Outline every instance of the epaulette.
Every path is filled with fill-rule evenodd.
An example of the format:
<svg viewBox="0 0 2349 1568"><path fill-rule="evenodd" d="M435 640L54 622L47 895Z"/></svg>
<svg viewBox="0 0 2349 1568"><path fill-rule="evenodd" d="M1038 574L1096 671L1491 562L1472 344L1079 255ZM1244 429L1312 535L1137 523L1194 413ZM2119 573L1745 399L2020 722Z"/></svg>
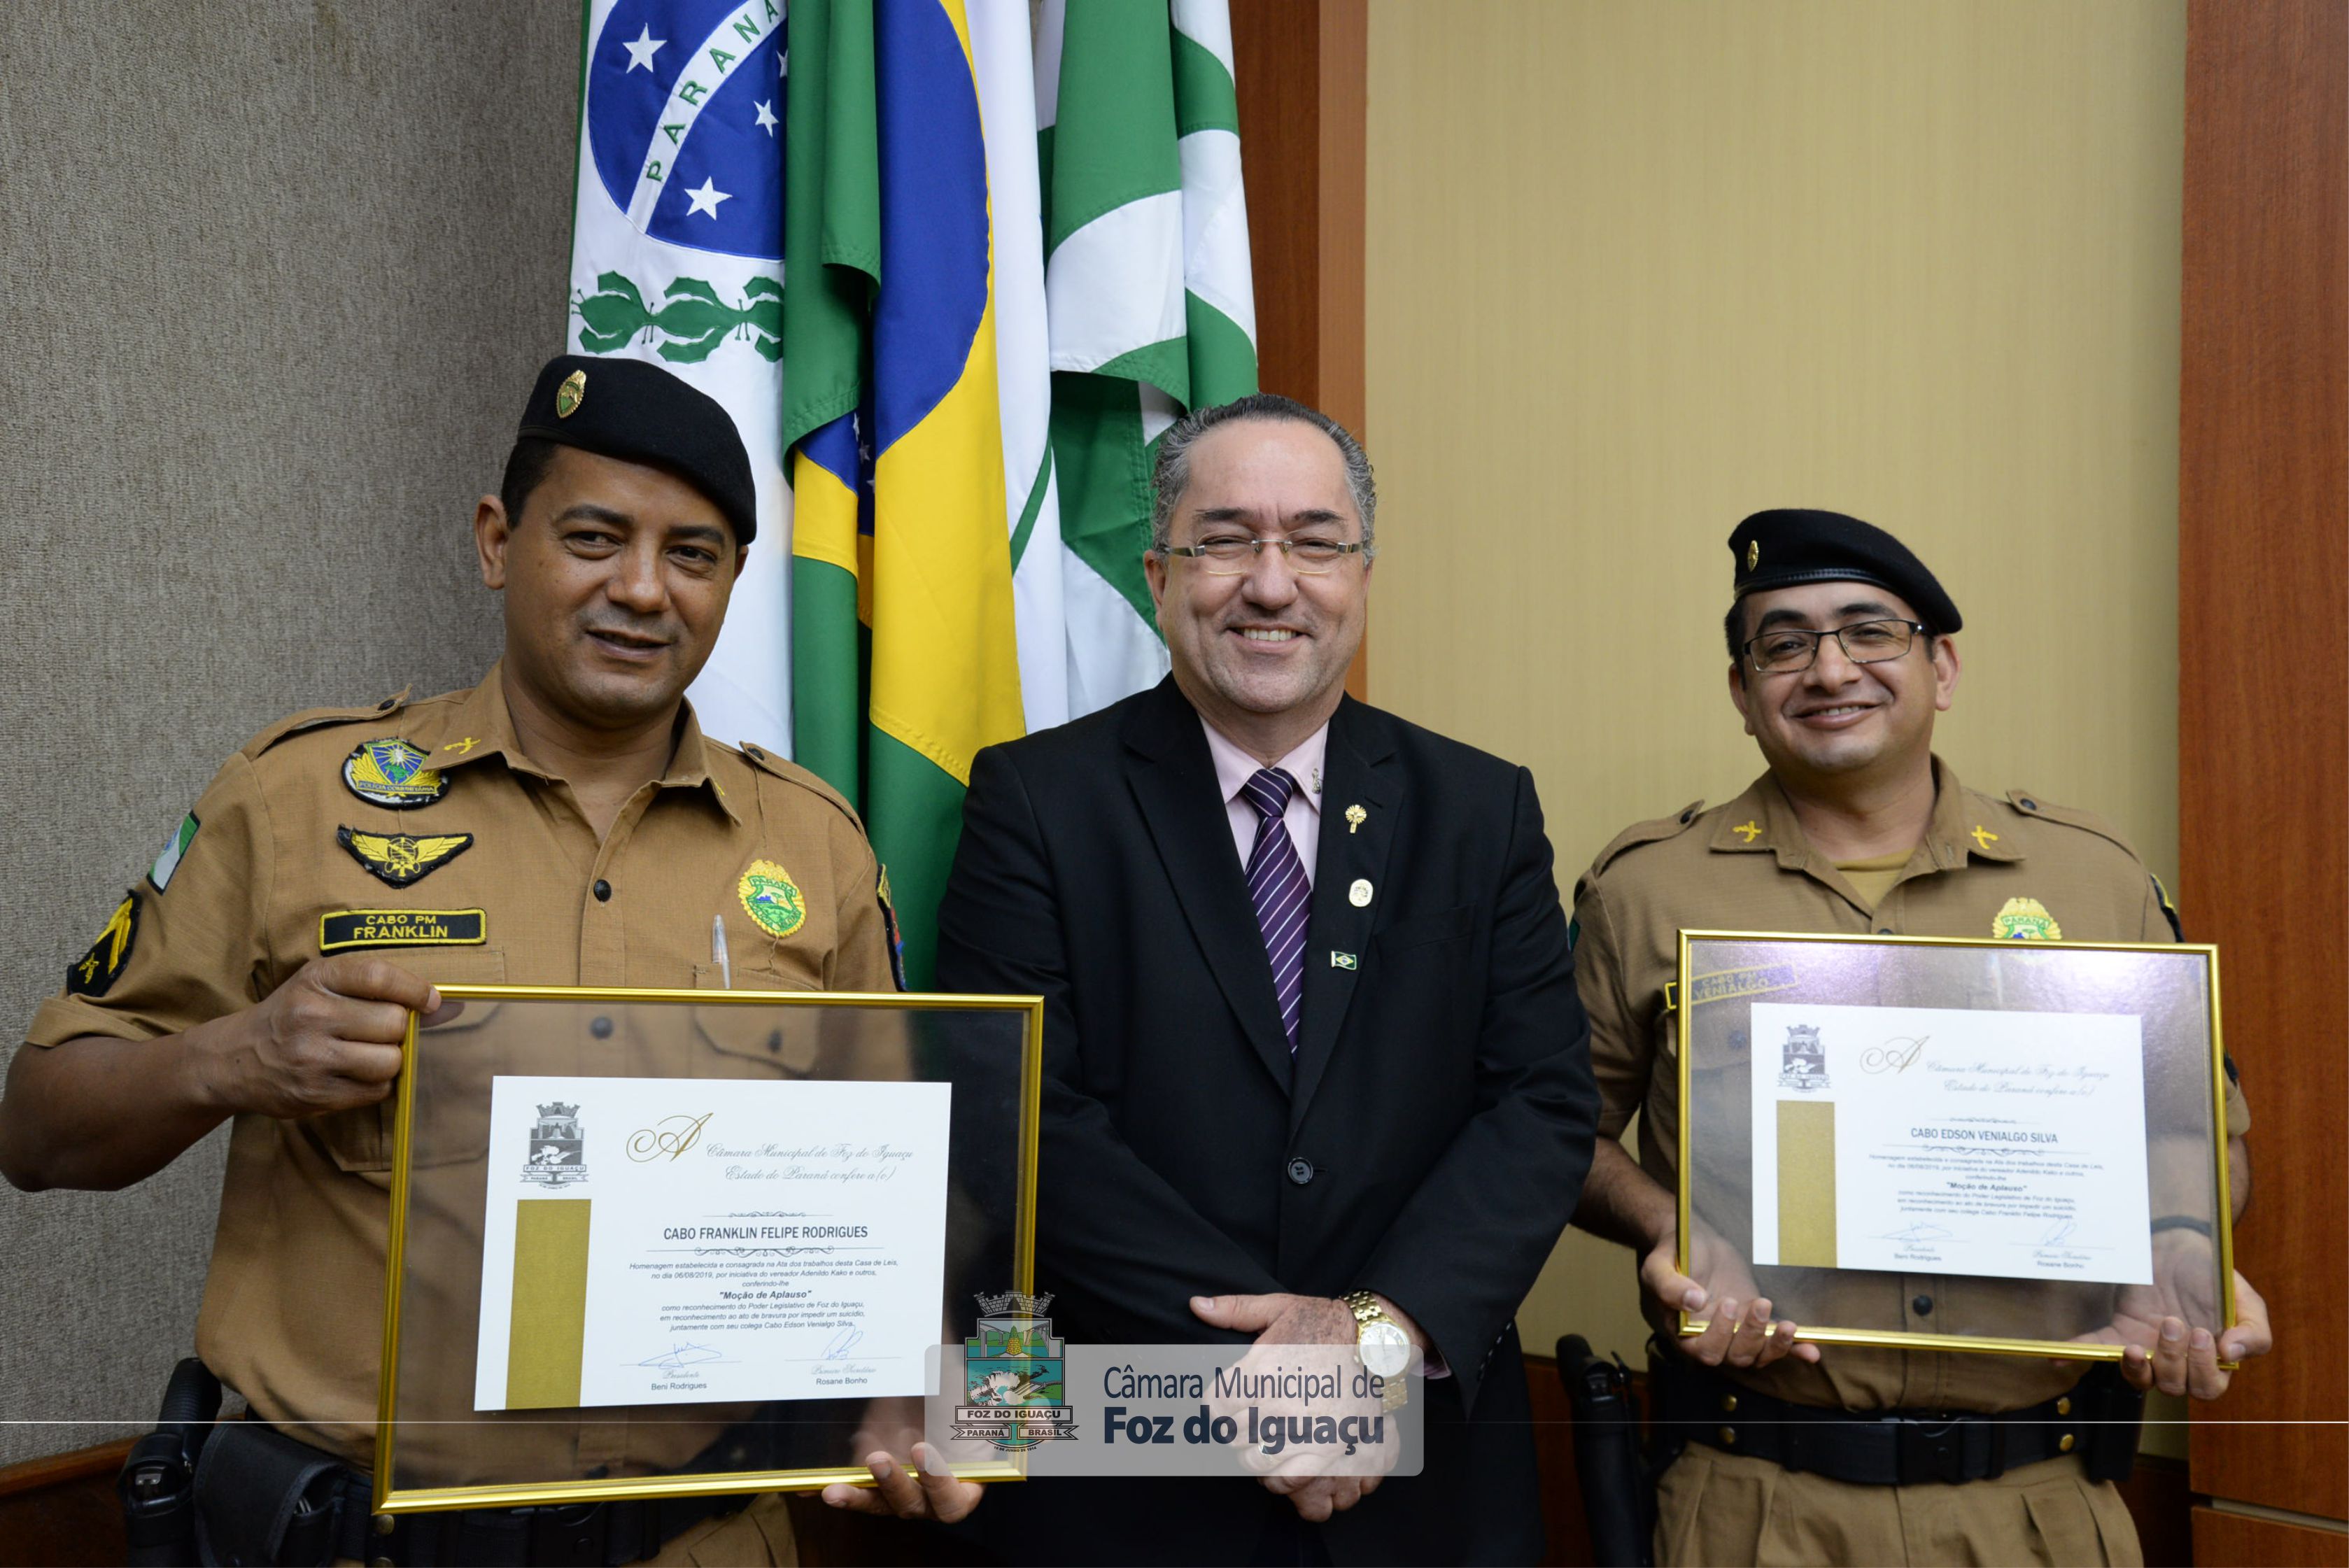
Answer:
<svg viewBox="0 0 2349 1568"><path fill-rule="evenodd" d="M2098 836L2113 843L2134 860L2140 860L2134 847L2113 823L2092 812L2052 803L2027 789L2013 789L2004 798L2014 809L2027 816L2053 821Z"/></svg>
<svg viewBox="0 0 2349 1568"><path fill-rule="evenodd" d="M376 704L347 707L324 707L299 711L260 731L241 751L247 759L255 758L284 739L305 731L331 725L372 721L394 714L406 705L411 687L407 687Z"/></svg>
<svg viewBox="0 0 2349 1568"><path fill-rule="evenodd" d="M1706 803L1701 799L1692 802L1676 814L1637 823L1623 831L1603 848L1591 865L1589 874L1594 876L1604 871L1609 863L1630 849L1674 837L1692 827Z"/></svg>
<svg viewBox="0 0 2349 1568"><path fill-rule="evenodd" d="M747 742L735 748L755 767L773 777L803 789L823 799L840 811L863 833L864 828L859 813L843 796L811 769L775 754L758 745Z"/></svg>

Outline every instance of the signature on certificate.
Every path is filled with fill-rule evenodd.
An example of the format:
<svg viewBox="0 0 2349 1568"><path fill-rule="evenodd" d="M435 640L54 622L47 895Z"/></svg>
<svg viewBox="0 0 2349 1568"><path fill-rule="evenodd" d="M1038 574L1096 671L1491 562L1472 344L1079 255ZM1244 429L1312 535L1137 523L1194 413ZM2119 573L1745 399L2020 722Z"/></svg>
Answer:
<svg viewBox="0 0 2349 1568"><path fill-rule="evenodd" d="M639 1366L657 1368L674 1373L687 1367L698 1365L721 1359L719 1353L711 1348L690 1342L678 1341L669 1349L640 1361Z"/></svg>
<svg viewBox="0 0 2349 1568"><path fill-rule="evenodd" d="M851 1324L842 1327L822 1354L822 1359L834 1359L847 1356L864 1337L864 1330Z"/></svg>
<svg viewBox="0 0 2349 1568"><path fill-rule="evenodd" d="M1874 1238L1906 1245L1921 1245L1951 1240L1953 1233L1943 1227L1929 1222L1919 1222L1894 1232L1881 1233Z"/></svg>

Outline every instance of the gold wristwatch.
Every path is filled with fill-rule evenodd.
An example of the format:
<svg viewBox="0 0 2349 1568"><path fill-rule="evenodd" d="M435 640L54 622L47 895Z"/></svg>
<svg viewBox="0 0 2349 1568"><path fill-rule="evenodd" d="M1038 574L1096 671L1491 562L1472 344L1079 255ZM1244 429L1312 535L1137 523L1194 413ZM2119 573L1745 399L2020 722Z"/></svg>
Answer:
<svg viewBox="0 0 2349 1568"><path fill-rule="evenodd" d="M1374 1294L1365 1290L1352 1293L1342 1298L1356 1320L1358 1357L1365 1369L1382 1380L1381 1409L1392 1412L1405 1406L1408 1397L1407 1373L1413 1346L1406 1331L1389 1315Z"/></svg>

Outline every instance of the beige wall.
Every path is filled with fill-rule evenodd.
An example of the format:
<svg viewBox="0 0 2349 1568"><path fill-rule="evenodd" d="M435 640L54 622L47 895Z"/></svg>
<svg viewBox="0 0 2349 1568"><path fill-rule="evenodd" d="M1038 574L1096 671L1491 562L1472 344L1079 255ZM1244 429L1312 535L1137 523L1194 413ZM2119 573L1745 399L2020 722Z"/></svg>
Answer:
<svg viewBox="0 0 2349 1568"><path fill-rule="evenodd" d="M1485 0L1475 5L1381 0L1371 11L1367 433L1386 499L1371 664L1373 701L1534 768L1566 883L1621 826L1736 792L1761 766L1723 696L1728 531L1745 511L1776 504L1830 506L1891 528L1931 563L1966 614L1964 679L1938 745L1976 786L2029 788L2112 816L2165 877L2176 864L2175 563L2184 21L2181 0ZM1639 1326L1620 1252L1570 1237L1522 1315L1527 1346L1541 1351L1570 1327L1637 1360Z"/></svg>
<svg viewBox="0 0 2349 1568"><path fill-rule="evenodd" d="M295 709L471 684L501 645L497 610L470 556L472 501L493 488L532 372L564 342L578 48L575 5L455 6L429 0L227 5L121 0L105 5L0 5L0 203L13 219L1 237L0 508L12 531L0 576L0 737L9 779L0 863L0 1062L223 760L261 727ZM0 1463L124 1437L153 1417L172 1362L188 1352L211 1244L225 1138L216 1134L131 1193L0 1194ZM320 1280L321 1305L367 1299L373 1282Z"/></svg>

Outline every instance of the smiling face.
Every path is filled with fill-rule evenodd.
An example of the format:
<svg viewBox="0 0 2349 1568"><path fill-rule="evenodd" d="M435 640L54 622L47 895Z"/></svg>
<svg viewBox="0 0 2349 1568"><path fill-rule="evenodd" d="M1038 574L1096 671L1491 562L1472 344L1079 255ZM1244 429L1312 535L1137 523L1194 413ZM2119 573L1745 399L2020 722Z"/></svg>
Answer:
<svg viewBox="0 0 2349 1568"><path fill-rule="evenodd" d="M1195 707L1221 731L1245 746L1254 735L1309 735L1333 713L1363 632L1371 563L1359 554L1341 556L1325 574L1299 574L1280 550L1267 548L1241 575L1216 575L1205 560L1148 555L1145 569L1177 685ZM1200 438L1191 450L1189 480L1169 525L1170 543L1182 547L1225 536L1359 541L1361 529L1338 445L1314 426L1288 419L1245 418L1217 426Z"/></svg>
<svg viewBox="0 0 2349 1568"><path fill-rule="evenodd" d="M724 513L696 489L662 469L560 447L516 519L509 519L497 497L484 498L476 510L477 547L484 583L505 594L506 669L546 710L587 731L635 728L669 715L715 646L733 583L745 561Z"/></svg>
<svg viewBox="0 0 2349 1568"><path fill-rule="evenodd" d="M1834 637L1822 638L1809 669L1761 675L1743 658L1730 669L1730 695L1775 774L1815 788L1929 767L1934 714L1951 707L1961 668L1952 640L1914 638L1906 653L1889 661L1855 665ZM1920 618L1905 599L1871 583L1844 581L1806 584L1752 594L1743 602L1746 638L1780 628L1825 631L1884 618L1913 622Z"/></svg>

